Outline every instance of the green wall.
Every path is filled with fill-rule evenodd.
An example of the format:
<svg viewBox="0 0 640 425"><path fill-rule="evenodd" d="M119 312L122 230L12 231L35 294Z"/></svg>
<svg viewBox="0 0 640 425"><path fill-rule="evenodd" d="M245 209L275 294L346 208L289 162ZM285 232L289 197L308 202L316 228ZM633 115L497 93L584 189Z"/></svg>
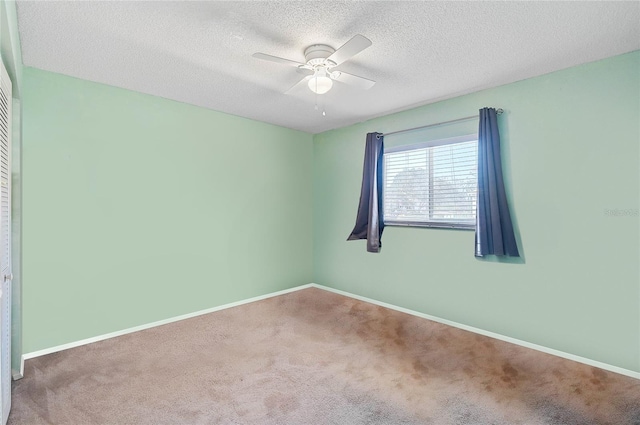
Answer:
<svg viewBox="0 0 640 425"><path fill-rule="evenodd" d="M314 282L428 314L638 372L640 368L639 176L640 136L640 51L421 107L314 136ZM473 115L484 105L504 108L500 121L506 184L523 261L507 262L474 259L474 232L466 231L389 227L384 230L382 253L367 254L364 241L345 241L353 226L359 199L365 134L372 131L386 132ZM424 138L450 137L477 131L477 123L469 122L384 141L388 145L416 142ZM631 210L631 215L608 215L605 210Z"/></svg>
<svg viewBox="0 0 640 425"><path fill-rule="evenodd" d="M312 280L312 138L309 134L31 68L24 69L23 106L23 204L24 352L27 353L308 283Z"/></svg>

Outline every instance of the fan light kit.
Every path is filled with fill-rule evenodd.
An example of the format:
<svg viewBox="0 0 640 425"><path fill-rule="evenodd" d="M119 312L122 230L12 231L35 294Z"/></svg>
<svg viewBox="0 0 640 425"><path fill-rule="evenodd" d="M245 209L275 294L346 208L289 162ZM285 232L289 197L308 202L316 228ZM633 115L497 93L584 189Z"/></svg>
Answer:
<svg viewBox="0 0 640 425"><path fill-rule="evenodd" d="M304 54L306 63L299 62L262 53L254 53L253 57L278 63L295 67L299 73L306 74L305 77L284 93L288 94L306 84L311 91L319 95L327 93L333 86L333 80L367 90L374 85L375 81L333 69L373 44L370 40L361 35L356 35L347 42L343 46L336 50L329 46L321 44L312 45L305 50Z"/></svg>
<svg viewBox="0 0 640 425"><path fill-rule="evenodd" d="M308 80L308 86L310 90L317 94L323 94L329 91L333 87L333 82L331 78L327 76L326 69L321 71L316 71L312 77L312 78Z"/></svg>

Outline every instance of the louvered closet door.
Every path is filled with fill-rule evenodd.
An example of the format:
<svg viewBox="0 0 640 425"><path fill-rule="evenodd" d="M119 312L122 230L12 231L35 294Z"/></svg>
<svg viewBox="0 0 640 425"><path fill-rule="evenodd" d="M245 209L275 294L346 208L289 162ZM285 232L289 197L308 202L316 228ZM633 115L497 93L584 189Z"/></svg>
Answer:
<svg viewBox="0 0 640 425"><path fill-rule="evenodd" d="M11 350L11 264L10 234L11 224L11 170L10 166L11 148L11 125L12 85L4 65L0 62L1 69L0 82L0 265L2 286L0 296L0 305L1 309L0 320L0 387L1 401L0 408L3 425L6 424L11 406L11 360L10 356Z"/></svg>

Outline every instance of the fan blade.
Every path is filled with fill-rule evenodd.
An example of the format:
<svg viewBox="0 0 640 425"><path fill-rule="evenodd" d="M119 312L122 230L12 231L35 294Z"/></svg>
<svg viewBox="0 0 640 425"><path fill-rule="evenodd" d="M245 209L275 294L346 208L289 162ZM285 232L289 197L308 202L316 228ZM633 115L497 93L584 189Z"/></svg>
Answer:
<svg viewBox="0 0 640 425"><path fill-rule="evenodd" d="M356 35L338 49L331 55L327 59L336 63L336 66L340 64L354 56L363 50L367 48L372 45L372 42L364 36L358 34Z"/></svg>
<svg viewBox="0 0 640 425"><path fill-rule="evenodd" d="M309 66L303 63L290 60L262 53L254 53L252 56L256 58L273 62L291 66L299 67L301 66L306 67Z"/></svg>
<svg viewBox="0 0 640 425"><path fill-rule="evenodd" d="M298 67L296 71L298 73L304 75L310 75L308 76L314 75L314 71L312 69L306 68Z"/></svg>
<svg viewBox="0 0 640 425"><path fill-rule="evenodd" d="M332 74L332 78L337 81L365 90L370 89L376 82L368 79L351 74L339 71L337 71Z"/></svg>
<svg viewBox="0 0 640 425"><path fill-rule="evenodd" d="M286 91L285 90L284 94L290 94L299 88L299 87L306 86L308 81L310 80L312 76L311 75L306 77L305 77L301 80L296 83L296 84Z"/></svg>

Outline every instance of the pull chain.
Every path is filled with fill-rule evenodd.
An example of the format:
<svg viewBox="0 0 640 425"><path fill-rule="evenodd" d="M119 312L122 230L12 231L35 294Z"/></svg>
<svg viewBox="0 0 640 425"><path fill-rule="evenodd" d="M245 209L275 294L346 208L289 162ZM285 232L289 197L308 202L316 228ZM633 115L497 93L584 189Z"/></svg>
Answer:
<svg viewBox="0 0 640 425"><path fill-rule="evenodd" d="M318 97L317 88L316 86L315 97L314 108L317 112L319 110L318 101ZM324 106L324 102L321 102L322 110L322 116L325 117L326 115L325 107Z"/></svg>

